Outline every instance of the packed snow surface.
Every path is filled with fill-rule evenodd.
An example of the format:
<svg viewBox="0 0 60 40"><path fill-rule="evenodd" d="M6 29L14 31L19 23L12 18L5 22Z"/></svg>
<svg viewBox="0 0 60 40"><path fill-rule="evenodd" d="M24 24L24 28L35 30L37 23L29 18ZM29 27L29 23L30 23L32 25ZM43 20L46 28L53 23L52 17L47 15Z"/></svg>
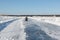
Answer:
<svg viewBox="0 0 60 40"><path fill-rule="evenodd" d="M39 17L39 19L36 17L29 17L27 22L26 20L25 22L25 18L23 17L2 17L4 16L0 17L0 40L60 40L60 26L58 25L56 25L52 22L56 20L52 20L51 23L49 20L49 22L45 20L46 21L41 21ZM58 24L57 22L55 23ZM57 20L57 18L55 19Z"/></svg>

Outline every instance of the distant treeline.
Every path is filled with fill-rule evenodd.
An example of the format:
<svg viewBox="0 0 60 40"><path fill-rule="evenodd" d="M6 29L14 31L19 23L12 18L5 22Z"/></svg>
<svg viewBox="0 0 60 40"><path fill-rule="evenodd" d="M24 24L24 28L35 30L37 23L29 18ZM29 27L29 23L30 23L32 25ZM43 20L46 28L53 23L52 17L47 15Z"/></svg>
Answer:
<svg viewBox="0 0 60 40"><path fill-rule="evenodd" d="M57 16L55 17L60 17L60 15L0 15L1 16L18 16L16 17L23 16L31 16L29 17L36 16L42 16L43 18L43 16L47 17L51 16L49 17Z"/></svg>

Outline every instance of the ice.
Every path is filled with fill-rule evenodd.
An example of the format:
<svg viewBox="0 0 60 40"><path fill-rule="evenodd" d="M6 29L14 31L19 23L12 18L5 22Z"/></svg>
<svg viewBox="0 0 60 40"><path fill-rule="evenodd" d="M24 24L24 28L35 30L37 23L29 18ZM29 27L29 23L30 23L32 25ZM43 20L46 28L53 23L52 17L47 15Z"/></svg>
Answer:
<svg viewBox="0 0 60 40"><path fill-rule="evenodd" d="M41 29L42 25L41 27L33 22L34 21L29 20L29 22L25 25L26 29L25 27L26 36L27 34L26 40L56 40L58 39L52 38Z"/></svg>

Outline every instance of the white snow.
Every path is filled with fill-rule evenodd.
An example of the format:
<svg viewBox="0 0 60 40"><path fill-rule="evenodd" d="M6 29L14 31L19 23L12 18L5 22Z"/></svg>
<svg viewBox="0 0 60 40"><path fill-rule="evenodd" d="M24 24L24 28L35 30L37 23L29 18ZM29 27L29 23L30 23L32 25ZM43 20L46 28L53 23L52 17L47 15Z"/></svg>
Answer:
<svg viewBox="0 0 60 40"><path fill-rule="evenodd" d="M25 37L26 33L24 31L24 26L22 22L23 19L20 19L15 21L9 25L3 30L0 32L0 40L25 40ZM10 19L9 18L9 20L10 20Z"/></svg>
<svg viewBox="0 0 60 40"><path fill-rule="evenodd" d="M4 16L0 16L0 23L6 22L14 19L19 19L24 18L26 17L14 17Z"/></svg>
<svg viewBox="0 0 60 40"><path fill-rule="evenodd" d="M60 17L29 17L31 18L37 20L35 21L40 21L49 23L54 24L60 26Z"/></svg>

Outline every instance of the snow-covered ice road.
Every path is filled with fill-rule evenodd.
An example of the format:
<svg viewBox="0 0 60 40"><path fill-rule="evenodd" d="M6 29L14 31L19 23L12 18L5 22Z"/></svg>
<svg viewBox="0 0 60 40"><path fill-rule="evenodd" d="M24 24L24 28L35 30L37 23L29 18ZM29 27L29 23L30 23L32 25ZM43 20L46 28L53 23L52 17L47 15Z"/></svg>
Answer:
<svg viewBox="0 0 60 40"><path fill-rule="evenodd" d="M52 24L39 21L37 21L34 19L28 18L28 21L25 21L24 18L20 19L19 18L17 19L10 20L6 22L0 23L0 40L60 40L60 27L56 25Z"/></svg>

